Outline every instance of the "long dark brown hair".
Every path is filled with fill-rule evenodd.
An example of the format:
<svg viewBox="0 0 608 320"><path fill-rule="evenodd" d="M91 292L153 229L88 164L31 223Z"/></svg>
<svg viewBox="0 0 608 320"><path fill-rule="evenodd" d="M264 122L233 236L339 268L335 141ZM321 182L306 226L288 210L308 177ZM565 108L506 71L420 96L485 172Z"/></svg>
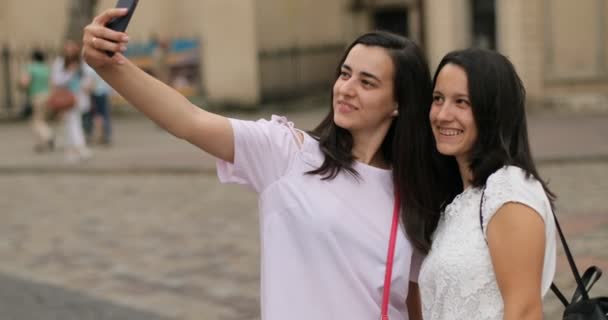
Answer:
<svg viewBox="0 0 608 320"><path fill-rule="evenodd" d="M484 187L489 176L504 166L508 165L517 166L541 183L552 206L556 197L541 178L534 163L529 143L525 110L526 93L525 88L514 67L508 59L497 52L474 48L447 53L438 66L433 79L435 85L439 73L445 65L451 64L461 67L467 75L469 95L473 114L479 137L473 144L469 160L473 179L470 184L475 187ZM410 240L420 249L428 251L440 214L456 195L463 191L462 181L457 163L454 157L448 157L438 154L428 118L430 103L426 109L427 120L416 129L425 131L425 138L430 135L431 141L426 139L420 142L432 146L433 150L428 152L432 155L433 162L416 162L412 155L403 155L403 161L395 162L396 184L401 188L401 196L405 199L404 222ZM403 138L403 145L408 144L409 138ZM427 149L421 145L421 151Z"/></svg>
<svg viewBox="0 0 608 320"><path fill-rule="evenodd" d="M335 80L339 77L343 63L353 47L358 44L368 46L386 48L393 62L395 70L394 77L394 98L398 105L400 118L408 118L413 109L417 109L430 102L430 75L428 65L422 51L415 43L408 39L398 35L382 31L374 31L361 36L348 46L336 69ZM338 126L334 123L333 94L332 90L330 109L323 121L309 134L319 141L320 148L326 158L320 167L307 173L321 175L323 180L334 179L342 169L358 177L358 175L353 166L354 158L352 154L353 138L349 131ZM393 146L395 130L398 125L412 125L416 122L409 123L393 121L381 145L381 151L388 165L392 165L394 160Z"/></svg>

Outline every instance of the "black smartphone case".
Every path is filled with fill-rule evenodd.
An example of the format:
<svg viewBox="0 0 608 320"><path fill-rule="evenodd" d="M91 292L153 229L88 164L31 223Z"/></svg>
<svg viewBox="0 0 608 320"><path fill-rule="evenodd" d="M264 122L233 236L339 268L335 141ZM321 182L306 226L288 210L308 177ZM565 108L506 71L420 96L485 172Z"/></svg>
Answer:
<svg viewBox="0 0 608 320"><path fill-rule="evenodd" d="M127 28L133 14L138 3L138 0L119 0L116 5L116 8L128 8L128 13L124 16L119 17L111 20L106 24L106 27L119 32L124 32ZM106 52L110 57L115 54L112 52Z"/></svg>

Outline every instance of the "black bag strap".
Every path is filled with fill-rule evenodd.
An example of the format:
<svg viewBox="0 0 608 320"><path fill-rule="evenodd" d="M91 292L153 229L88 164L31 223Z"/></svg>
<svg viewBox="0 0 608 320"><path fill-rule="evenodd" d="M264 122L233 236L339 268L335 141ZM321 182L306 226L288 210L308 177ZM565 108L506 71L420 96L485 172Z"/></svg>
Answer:
<svg viewBox="0 0 608 320"><path fill-rule="evenodd" d="M588 270L586 271L590 273L586 282L583 282L568 245L562 231L554 211L552 211L554 219L560 238L565 253L576 282L578 284L571 302L569 304L565 297L553 282L551 285L551 289L558 298L566 307L580 298L581 294L583 300L589 300L588 291L601 275L601 271L596 266L595 268L599 270L599 275L594 278L596 271L591 272ZM482 190L479 209L479 217L480 225L485 241L487 242L484 231L482 210L485 192L485 185ZM587 288L584 283L589 283L592 279L593 281Z"/></svg>
<svg viewBox="0 0 608 320"><path fill-rule="evenodd" d="M554 211L553 213L554 219L563 247L565 253L572 272L574 276L577 286L575 293L580 291L582 295L583 300L589 300L589 296L584 284L581 278L580 274L566 240L556 215Z"/></svg>
<svg viewBox="0 0 608 320"><path fill-rule="evenodd" d="M557 286L552 282L551 287L550 287L552 291L564 306L565 307L567 307L569 304L568 300L565 297L561 292Z"/></svg>
<svg viewBox="0 0 608 320"><path fill-rule="evenodd" d="M591 266L583 273L582 278L582 283L584 284L584 288L587 293L589 293L594 284L601 278L602 274L602 270L595 266ZM580 290L577 288L574 293L571 302L572 303L578 302L581 298L582 294Z"/></svg>

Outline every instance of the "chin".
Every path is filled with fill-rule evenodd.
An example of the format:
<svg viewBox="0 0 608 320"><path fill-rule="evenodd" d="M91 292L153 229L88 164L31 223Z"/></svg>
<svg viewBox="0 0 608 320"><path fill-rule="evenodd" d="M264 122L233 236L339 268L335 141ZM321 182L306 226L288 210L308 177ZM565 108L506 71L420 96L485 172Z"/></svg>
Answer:
<svg viewBox="0 0 608 320"><path fill-rule="evenodd" d="M350 126L347 120L337 114L334 114L334 119L333 119L336 126L340 127L340 128L348 130Z"/></svg>
<svg viewBox="0 0 608 320"><path fill-rule="evenodd" d="M445 146L437 145L436 147L439 153L445 156L455 156L460 153L459 152L458 148L454 148L449 146Z"/></svg>

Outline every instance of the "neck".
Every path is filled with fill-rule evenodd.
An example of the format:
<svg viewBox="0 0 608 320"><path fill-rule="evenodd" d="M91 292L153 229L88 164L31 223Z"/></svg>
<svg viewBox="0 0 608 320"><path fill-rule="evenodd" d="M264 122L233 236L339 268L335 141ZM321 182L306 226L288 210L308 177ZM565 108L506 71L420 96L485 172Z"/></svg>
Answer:
<svg viewBox="0 0 608 320"><path fill-rule="evenodd" d="M388 127L387 130L378 130L374 133L370 134L366 132L365 133L359 132L351 132L353 139L353 144L352 153L356 160L365 164L384 169L388 169L389 167L381 150L381 146L388 130Z"/></svg>
<svg viewBox="0 0 608 320"><path fill-rule="evenodd" d="M473 180L473 174L470 168L470 164L468 160L461 156L457 157L456 157L463 185L463 190L467 188L471 185L471 181Z"/></svg>

